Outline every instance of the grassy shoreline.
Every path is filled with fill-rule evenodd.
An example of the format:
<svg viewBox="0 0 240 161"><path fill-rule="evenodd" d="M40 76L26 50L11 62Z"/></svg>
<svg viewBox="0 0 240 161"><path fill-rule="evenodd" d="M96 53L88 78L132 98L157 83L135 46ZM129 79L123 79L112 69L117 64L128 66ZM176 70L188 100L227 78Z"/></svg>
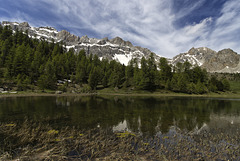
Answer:
<svg viewBox="0 0 240 161"><path fill-rule="evenodd" d="M187 94L183 93L165 92L149 92L145 91L135 92L137 91L131 92L120 91L116 92L114 91L108 92L110 91L105 92L103 91L99 91L92 93L68 93L56 94L55 91L42 92L22 91L21 92L15 93L2 93L0 94L0 98L7 97L23 97L42 96L88 96L97 95L102 96L100 95L117 96L139 96L146 97L150 96L155 97L199 97L204 98L202 97L211 98L240 98L240 94L239 93L227 92L218 93L198 94Z"/></svg>

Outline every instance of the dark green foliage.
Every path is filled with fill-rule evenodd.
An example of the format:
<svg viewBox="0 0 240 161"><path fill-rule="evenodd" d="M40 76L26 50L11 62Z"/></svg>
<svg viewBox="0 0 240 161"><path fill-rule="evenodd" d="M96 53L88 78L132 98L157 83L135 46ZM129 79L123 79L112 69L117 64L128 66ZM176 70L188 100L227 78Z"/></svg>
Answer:
<svg viewBox="0 0 240 161"><path fill-rule="evenodd" d="M155 90L157 86L159 86L158 82L160 81L158 79L159 73L157 70L155 59L154 58L152 53L149 58L147 60L143 57L142 56L141 63L141 69L136 68L138 67L133 68L133 65L131 70L133 73L133 78L136 87L145 90L151 90L151 91Z"/></svg>
<svg viewBox="0 0 240 161"><path fill-rule="evenodd" d="M57 72L55 71L53 63L50 61L49 60L44 68L44 73L39 77L38 81L38 85L42 90L47 89L51 89L55 90L56 88L56 86L57 78L55 74Z"/></svg>
<svg viewBox="0 0 240 161"><path fill-rule="evenodd" d="M160 58L159 68L160 70L160 76L161 82L164 86L165 85L167 81L172 79L172 75L173 75L171 67L168 63L166 58Z"/></svg>
<svg viewBox="0 0 240 161"><path fill-rule="evenodd" d="M110 67L109 69L111 73L109 80L110 85L113 87L121 87L125 80L125 66L120 64L121 63L117 63L115 60L110 62Z"/></svg>
<svg viewBox="0 0 240 161"><path fill-rule="evenodd" d="M223 87L223 89L227 91L230 90L230 84L228 80L227 79L223 79L222 81Z"/></svg>
<svg viewBox="0 0 240 161"><path fill-rule="evenodd" d="M107 59L100 60L97 55L93 55L82 50L77 55L72 48L68 52L63 47L63 43L48 42L43 40L32 39L28 37L27 32L17 31L13 34L12 30L7 26L3 28L0 25L0 86L4 85L7 81L14 85L19 90L31 89L36 85L42 90L47 89L67 91L68 84L64 85L57 84L57 80L71 79L73 84L79 84L85 91L96 90L98 85L102 85L103 88L109 87L126 88L145 90L153 91L157 89L165 89L176 92L204 94L202 93L213 92L230 90L230 85L226 77L220 79L221 81L215 77L209 77L207 72L199 67L192 67L189 62L179 63L174 67L168 64L167 58L160 58L159 63L155 62L154 54L152 53L148 58L142 57L140 62L136 59L131 60L128 66L125 66L114 60L110 61L106 60ZM235 80L240 80L239 74L236 74L230 77Z"/></svg>
<svg viewBox="0 0 240 161"><path fill-rule="evenodd" d="M196 83L195 85L192 81L191 83L187 84L187 93L192 94L193 93L197 93L196 90Z"/></svg>
<svg viewBox="0 0 240 161"><path fill-rule="evenodd" d="M48 86L46 81L47 77L46 75L41 75L38 79L37 84L41 90L47 89Z"/></svg>
<svg viewBox="0 0 240 161"><path fill-rule="evenodd" d="M0 37L2 41L3 40L4 41L8 39L12 39L12 31L10 27L11 26L4 26L3 30L2 28L1 31L2 29Z"/></svg>
<svg viewBox="0 0 240 161"><path fill-rule="evenodd" d="M29 84L32 82L30 81L29 77L24 76L20 74L17 76L17 90L19 91L23 91L27 89Z"/></svg>
<svg viewBox="0 0 240 161"><path fill-rule="evenodd" d="M215 91L219 91L230 90L230 86L229 82L225 79L222 81L218 80L217 78L213 76L213 78L212 76L208 84L209 86L209 90L215 92Z"/></svg>
<svg viewBox="0 0 240 161"><path fill-rule="evenodd" d="M177 85L180 92L182 92L186 93L187 91L187 76L186 78L185 74L181 74L178 78L178 80Z"/></svg>
<svg viewBox="0 0 240 161"><path fill-rule="evenodd" d="M196 89L195 93L199 94L203 94L207 92L207 90L204 84L199 80L196 85Z"/></svg>
<svg viewBox="0 0 240 161"><path fill-rule="evenodd" d="M95 67L94 67L90 73L88 83L92 90L96 90L96 88L101 79L101 72L99 68Z"/></svg>

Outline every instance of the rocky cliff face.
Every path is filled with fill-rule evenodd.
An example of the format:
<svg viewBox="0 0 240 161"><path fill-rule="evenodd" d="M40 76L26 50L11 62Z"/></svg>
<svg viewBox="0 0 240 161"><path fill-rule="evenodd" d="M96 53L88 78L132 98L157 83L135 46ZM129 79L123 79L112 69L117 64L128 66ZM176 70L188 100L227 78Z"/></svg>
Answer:
<svg viewBox="0 0 240 161"><path fill-rule="evenodd" d="M172 59L172 63L174 66L177 62L184 63L186 61L187 61L193 65L193 66L196 65L201 66L214 55L217 53L217 52L205 47L201 47L203 48L191 48L187 53L183 53L176 56Z"/></svg>
<svg viewBox="0 0 240 161"><path fill-rule="evenodd" d="M240 57L237 53L230 49L225 49L217 52L208 48L204 47L200 47L202 48L191 48L187 53L183 53L176 56L172 59L172 64L174 65L178 63L176 62L180 62L182 63L186 61L190 62L193 66L196 65L206 69L209 72L215 72L234 73L239 73L240 71Z"/></svg>
<svg viewBox="0 0 240 161"><path fill-rule="evenodd" d="M223 50L222 50L213 55L212 56L210 59L206 60L202 67L207 69L208 71L219 72L223 71L224 70L228 70L232 72L231 70L236 68L239 64L239 61L240 57L237 53L230 49L225 49ZM236 72L238 71L237 69Z"/></svg>
<svg viewBox="0 0 240 161"><path fill-rule="evenodd" d="M139 61L143 56L148 58L152 52L148 49L137 46L134 46L131 42L122 40L124 39L117 37L109 40L108 38L99 39L93 38L89 38L85 36L80 37L72 34L66 30L58 31L54 28L50 27L32 27L26 22L20 23L3 21L1 26L11 26L12 30L17 30L28 31L29 37L40 39L44 39L48 41L62 42L67 45L65 46L66 50L72 48L77 52L83 49L89 54L97 54L101 59L106 58L110 60L116 60L123 64L128 65L128 62L133 58L137 58ZM172 59L168 59L170 64L175 65L179 62L183 63L186 61L190 62L193 66L197 65L205 69L209 72L215 72L240 73L240 57L237 53L230 49L225 49L218 52L205 47L199 48L191 48L188 52L180 54L176 56ZM160 56L154 54L156 61L160 60Z"/></svg>
<svg viewBox="0 0 240 161"><path fill-rule="evenodd" d="M108 38L99 39L93 38L89 38L85 36L80 37L72 34L65 30L58 31L54 28L50 27L32 27L26 22L20 23L3 21L2 24L4 26L9 25L13 30L17 30L28 31L29 37L40 39L44 39L50 41L54 40L54 42L62 42L67 45L65 46L68 51L71 47L77 52L83 49L89 54L96 54L101 58L99 59L106 58L112 60L114 59L118 61L123 64L128 65L128 63L132 58L136 58L140 60L143 56L148 58L152 52L148 49L132 45L132 43L128 41L124 41L122 38L118 37L109 40ZM156 61L160 58L158 55L154 54Z"/></svg>

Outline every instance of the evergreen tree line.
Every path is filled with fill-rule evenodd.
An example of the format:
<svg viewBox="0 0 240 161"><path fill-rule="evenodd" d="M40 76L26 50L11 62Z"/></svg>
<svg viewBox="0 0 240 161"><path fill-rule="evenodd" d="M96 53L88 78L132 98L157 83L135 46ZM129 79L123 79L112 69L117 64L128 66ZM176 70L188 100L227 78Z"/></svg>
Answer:
<svg viewBox="0 0 240 161"><path fill-rule="evenodd" d="M6 26L4 28L0 26L0 86L16 86L18 90L23 90L35 88L36 86L40 89L50 89L55 90L58 88L57 84L57 80L61 80L65 79L69 80L73 83L82 86L87 84L91 90L95 90L100 86L103 88L112 87L141 90L147 90L154 91L158 89L165 89L176 92L191 93L195 93L200 94L210 92L222 91L231 89L229 83L226 79L220 80L213 76L209 77L207 71L198 67L192 67L190 63L179 63L175 66L169 65L166 59L162 57L157 63L152 53L148 58L142 57L139 63L137 59L130 60L128 67L114 60L110 61L106 59L100 60L97 55L87 55L85 51L83 50L76 54L73 49L66 51L63 47L63 43L48 42L44 40L33 39L28 37L27 33L18 30L13 33L10 27Z"/></svg>

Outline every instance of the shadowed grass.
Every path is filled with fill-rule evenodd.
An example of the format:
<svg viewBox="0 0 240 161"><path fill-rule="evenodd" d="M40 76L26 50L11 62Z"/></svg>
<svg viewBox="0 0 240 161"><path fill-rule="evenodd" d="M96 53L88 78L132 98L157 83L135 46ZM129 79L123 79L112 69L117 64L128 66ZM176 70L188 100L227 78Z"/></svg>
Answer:
<svg viewBox="0 0 240 161"><path fill-rule="evenodd" d="M240 82L236 81L230 81L229 84L230 82L231 91L238 93L240 93Z"/></svg>

